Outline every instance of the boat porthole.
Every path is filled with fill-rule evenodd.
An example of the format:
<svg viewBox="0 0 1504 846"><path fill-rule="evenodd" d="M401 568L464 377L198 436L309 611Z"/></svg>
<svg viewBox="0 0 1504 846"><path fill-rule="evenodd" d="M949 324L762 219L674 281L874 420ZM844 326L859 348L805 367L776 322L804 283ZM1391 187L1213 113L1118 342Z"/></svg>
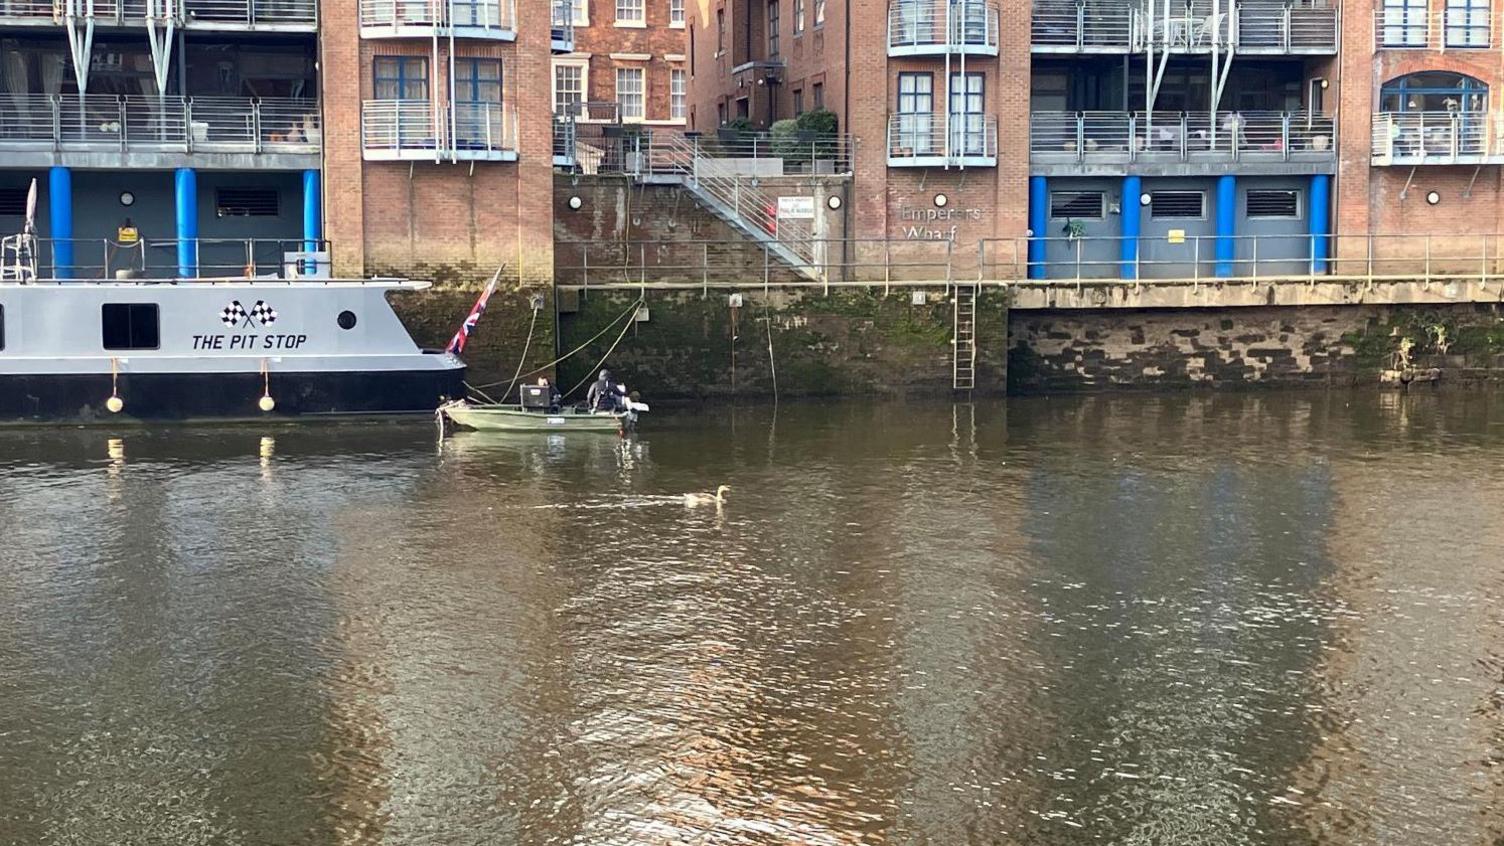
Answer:
<svg viewBox="0 0 1504 846"><path fill-rule="evenodd" d="M337 317L337 323L340 328L346 330L350 330L356 325L357 321L356 315L352 311L344 310Z"/></svg>

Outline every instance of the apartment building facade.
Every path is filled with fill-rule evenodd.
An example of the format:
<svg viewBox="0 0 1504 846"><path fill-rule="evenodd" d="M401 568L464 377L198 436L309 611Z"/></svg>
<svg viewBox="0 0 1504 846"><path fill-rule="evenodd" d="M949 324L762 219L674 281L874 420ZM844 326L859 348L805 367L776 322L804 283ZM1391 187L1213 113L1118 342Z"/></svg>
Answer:
<svg viewBox="0 0 1504 846"><path fill-rule="evenodd" d="M693 8L686 32L691 73L689 127L704 132L743 118L760 127L818 106L832 109L856 142L850 233L900 241L950 238L967 250L979 243L999 274L1057 277L1215 276L1326 272L1333 254L1375 249L1370 241L1420 232L1484 234L1501 230L1500 121L1487 92L1499 82L1501 4L1480 0L1039 0L1030 3L960 0L704 0Z"/></svg>
<svg viewBox="0 0 1504 846"><path fill-rule="evenodd" d="M682 127L687 119L687 89L685 0L571 0L567 5L560 1L555 7L556 18L567 20L573 35L573 49L556 55L552 62L551 89L554 114L588 123L617 121L655 126Z"/></svg>

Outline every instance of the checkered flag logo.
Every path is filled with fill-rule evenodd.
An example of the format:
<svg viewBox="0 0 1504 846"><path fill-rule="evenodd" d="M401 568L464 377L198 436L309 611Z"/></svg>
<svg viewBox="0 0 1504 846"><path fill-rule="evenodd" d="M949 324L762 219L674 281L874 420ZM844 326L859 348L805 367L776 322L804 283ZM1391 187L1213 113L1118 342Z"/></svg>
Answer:
<svg viewBox="0 0 1504 846"><path fill-rule="evenodd" d="M221 321L227 326L232 328L237 326L248 317L247 312L238 300L223 308L221 314Z"/></svg>
<svg viewBox="0 0 1504 846"><path fill-rule="evenodd" d="M277 313L271 306L263 301L259 300L253 306L249 313L250 317L255 320L262 326L266 326L275 322L277 318Z"/></svg>

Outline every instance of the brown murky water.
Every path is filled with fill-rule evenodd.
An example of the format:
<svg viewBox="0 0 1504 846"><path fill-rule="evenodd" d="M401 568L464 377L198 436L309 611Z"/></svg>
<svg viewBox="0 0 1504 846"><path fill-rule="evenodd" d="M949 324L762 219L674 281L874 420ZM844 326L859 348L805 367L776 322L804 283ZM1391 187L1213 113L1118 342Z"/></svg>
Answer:
<svg viewBox="0 0 1504 846"><path fill-rule="evenodd" d="M203 430L0 432L0 843L26 844L1288 844L1491 844L1504 837L1504 471L1504 396L1313 394L1010 400L1006 405L815 405L651 415L640 438L456 436L440 447L426 425ZM686 509L681 493L733 484L726 507Z"/></svg>

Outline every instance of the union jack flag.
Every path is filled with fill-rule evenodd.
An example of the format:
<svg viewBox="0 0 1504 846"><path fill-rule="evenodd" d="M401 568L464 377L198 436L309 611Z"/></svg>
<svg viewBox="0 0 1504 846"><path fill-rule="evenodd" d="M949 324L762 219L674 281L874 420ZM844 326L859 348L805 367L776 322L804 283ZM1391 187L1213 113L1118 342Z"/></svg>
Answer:
<svg viewBox="0 0 1504 846"><path fill-rule="evenodd" d="M468 338L474 332L480 318L485 312L489 298L496 288L502 271L500 267L487 284L459 329L454 335L445 351L457 355L462 353Z"/></svg>

